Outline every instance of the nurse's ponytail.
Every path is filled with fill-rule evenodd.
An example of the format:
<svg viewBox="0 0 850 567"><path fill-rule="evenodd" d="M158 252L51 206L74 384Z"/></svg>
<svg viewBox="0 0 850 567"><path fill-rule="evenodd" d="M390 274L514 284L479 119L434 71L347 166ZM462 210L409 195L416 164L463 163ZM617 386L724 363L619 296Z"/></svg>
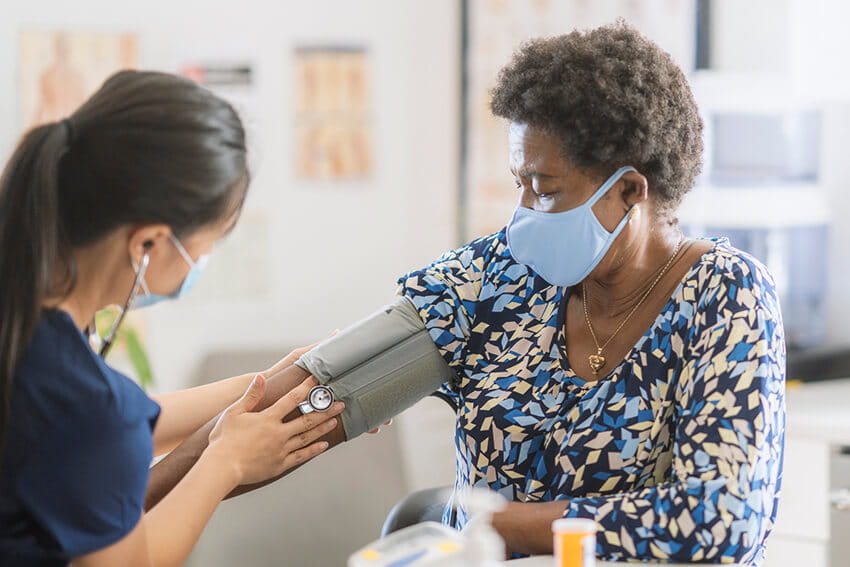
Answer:
<svg viewBox="0 0 850 567"><path fill-rule="evenodd" d="M230 218L242 208L249 181L244 129L238 116L230 104L190 80L165 73L124 71L114 75L67 120L34 128L23 138L0 178L0 460L5 449L15 373L35 333L45 303L55 304L72 292L77 280L73 251L94 244L121 227L154 224L167 224L179 239L200 228Z"/></svg>
<svg viewBox="0 0 850 567"><path fill-rule="evenodd" d="M18 363L39 321L43 302L48 296L62 295L74 279L72 274L57 279L57 267L63 266L66 271L74 268L64 260L68 257L68 244L59 214L58 181L59 164L68 147L70 130L63 122L36 127L24 137L8 164L0 180L0 381L0 456L5 445L7 424L9 417L13 377Z"/></svg>

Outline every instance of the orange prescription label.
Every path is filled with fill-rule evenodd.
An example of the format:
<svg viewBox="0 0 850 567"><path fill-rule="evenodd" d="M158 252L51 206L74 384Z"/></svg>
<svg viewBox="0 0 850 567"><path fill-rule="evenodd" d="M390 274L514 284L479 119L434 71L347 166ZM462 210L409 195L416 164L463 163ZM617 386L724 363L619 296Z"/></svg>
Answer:
<svg viewBox="0 0 850 567"><path fill-rule="evenodd" d="M580 519L558 519L552 525L554 544L555 566L560 567L595 567L596 535L596 524L592 520Z"/></svg>

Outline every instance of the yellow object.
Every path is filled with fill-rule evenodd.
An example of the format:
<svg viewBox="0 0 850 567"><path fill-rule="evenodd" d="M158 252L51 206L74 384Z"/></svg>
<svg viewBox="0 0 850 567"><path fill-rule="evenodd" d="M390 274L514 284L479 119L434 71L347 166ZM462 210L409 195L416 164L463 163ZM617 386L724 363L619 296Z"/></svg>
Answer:
<svg viewBox="0 0 850 567"><path fill-rule="evenodd" d="M380 557L380 553L373 549L367 549L362 552L362 556L364 559L371 560L376 560Z"/></svg>
<svg viewBox="0 0 850 567"><path fill-rule="evenodd" d="M595 567L596 535L597 527L594 521L585 519L560 519L554 521L552 525L554 543L555 567Z"/></svg>
<svg viewBox="0 0 850 567"><path fill-rule="evenodd" d="M439 550L445 553L454 553L460 549L460 545L456 542L450 540L441 543L437 546Z"/></svg>

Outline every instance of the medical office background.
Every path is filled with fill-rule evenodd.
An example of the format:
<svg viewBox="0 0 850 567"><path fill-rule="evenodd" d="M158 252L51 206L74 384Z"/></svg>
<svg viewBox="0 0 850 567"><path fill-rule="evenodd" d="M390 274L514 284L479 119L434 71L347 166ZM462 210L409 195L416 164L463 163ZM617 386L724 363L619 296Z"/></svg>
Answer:
<svg viewBox="0 0 850 567"><path fill-rule="evenodd" d="M850 346L850 301L846 284L850 271L850 73L846 72L850 41L845 28L850 6L838 0L429 0L198 1L3 0L0 34L0 150L4 163L24 128L65 110L44 93L51 69L77 72L72 88L90 92L108 71L124 66L183 73L234 102L247 124L254 180L239 228L215 252L205 277L188 298L133 314L131 325L150 363L151 391L168 391L266 367L293 348L316 341L392 300L397 276L428 263L444 251L505 225L515 204L505 148L505 125L488 116L485 93L520 40L605 23L624 17L672 53L689 75L706 123L706 168L680 214L684 228L694 234L725 235L769 264L780 288L790 350L800 362L798 379L839 377L845 370L840 353ZM394 503L410 491L453 483L452 411L440 401L428 399L404 414L391 426L334 450L273 486L221 506L188 565L342 565L349 553L378 537L382 521ZM847 524L826 501L843 477L816 459L837 453L835 438L820 438L816 427L789 448L810 470L786 475L787 501L767 565L826 565L837 557L835 534ZM138 378L132 346L124 346L111 361ZM825 501L802 505L816 491Z"/></svg>

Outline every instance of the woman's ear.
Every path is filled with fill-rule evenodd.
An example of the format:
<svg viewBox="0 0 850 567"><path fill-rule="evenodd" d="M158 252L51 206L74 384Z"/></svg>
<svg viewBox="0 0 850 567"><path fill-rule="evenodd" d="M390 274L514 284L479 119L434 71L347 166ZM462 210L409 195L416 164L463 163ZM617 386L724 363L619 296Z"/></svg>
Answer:
<svg viewBox="0 0 850 567"><path fill-rule="evenodd" d="M130 231L128 239L128 250L130 257L134 263L139 264L143 256L146 252L152 257L164 252L170 236L172 232L169 226L164 224L151 224L137 227Z"/></svg>
<svg viewBox="0 0 850 567"><path fill-rule="evenodd" d="M629 171L621 176L621 186L620 195L627 209L630 209L633 205L644 202L648 200L648 182L645 176L636 171Z"/></svg>

